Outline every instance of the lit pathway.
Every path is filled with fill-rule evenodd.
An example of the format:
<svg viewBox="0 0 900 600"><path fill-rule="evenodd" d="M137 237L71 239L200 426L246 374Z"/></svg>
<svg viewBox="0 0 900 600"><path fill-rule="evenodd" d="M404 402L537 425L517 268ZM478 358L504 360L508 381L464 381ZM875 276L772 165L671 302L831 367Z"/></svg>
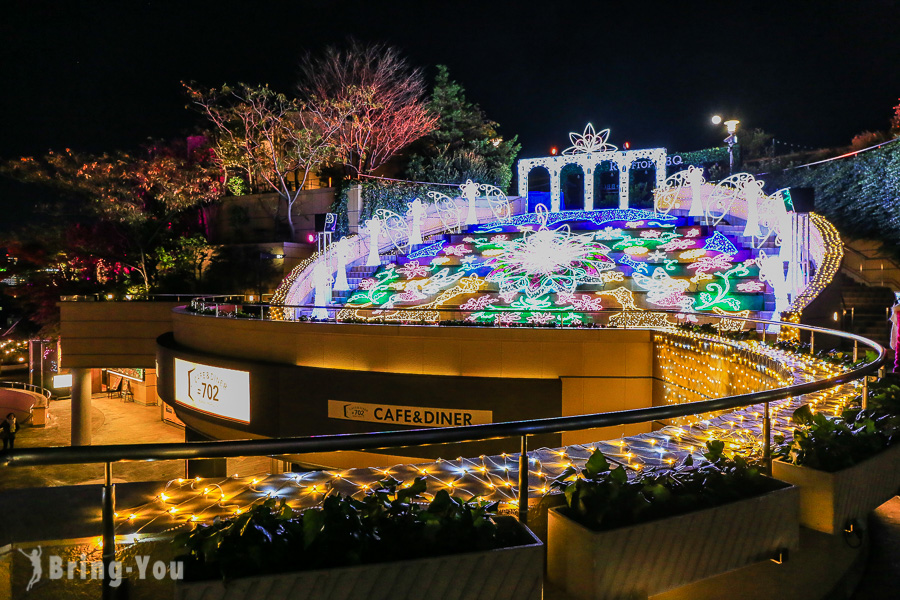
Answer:
<svg viewBox="0 0 900 600"><path fill-rule="evenodd" d="M490 501L500 501L502 510L513 510L517 507L519 454L502 454L382 468L367 468L272 475L258 478L242 477L170 480L150 502L127 509L119 508L117 531L118 535L151 534L176 530L194 522L238 514L270 496L284 498L295 510L317 505L327 494L336 493L359 496L388 476L405 484L424 475L428 484L427 499L442 488L463 498L478 496ZM622 464L632 473L680 463L689 454L701 459L707 439L718 439L727 442L730 450L757 456L761 454L762 404L732 411L684 426L669 425L655 432L587 445L573 445L555 449L539 449L529 453L529 488L532 504L549 491L550 483L570 465L581 466L594 449L600 449L611 462ZM837 414L859 393L859 383L841 385L831 390L771 403L773 437L777 432L791 436L790 416L803 403L813 403L815 411ZM793 373L795 383L824 379L846 370L823 362L788 354L754 342L729 342L775 358Z"/></svg>

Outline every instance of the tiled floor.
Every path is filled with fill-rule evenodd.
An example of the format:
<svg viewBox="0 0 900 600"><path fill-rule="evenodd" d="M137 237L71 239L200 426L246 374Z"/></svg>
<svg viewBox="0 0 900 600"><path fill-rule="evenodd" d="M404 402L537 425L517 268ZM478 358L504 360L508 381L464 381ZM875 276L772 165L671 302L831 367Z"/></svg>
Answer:
<svg viewBox="0 0 900 600"><path fill-rule="evenodd" d="M107 398L106 393L94 394L91 413L93 444L125 444L185 441L183 430L160 420L160 406L145 406L131 402L125 404L120 398ZM0 470L0 491L15 488L57 486L102 482L104 473L103 464L91 465L78 465L10 468ZM71 400L51 401L49 423L44 427L24 426L16 436L16 446L20 448L35 447L68 446L70 442L71 412ZM184 461L120 463L114 466L113 477L116 482L133 481L169 480L184 475Z"/></svg>

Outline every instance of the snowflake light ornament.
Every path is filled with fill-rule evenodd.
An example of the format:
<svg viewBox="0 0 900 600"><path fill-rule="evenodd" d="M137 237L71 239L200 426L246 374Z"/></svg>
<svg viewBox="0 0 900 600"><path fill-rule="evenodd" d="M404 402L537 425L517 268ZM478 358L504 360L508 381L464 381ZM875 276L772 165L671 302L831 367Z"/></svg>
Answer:
<svg viewBox="0 0 900 600"><path fill-rule="evenodd" d="M596 133L592 124L588 123L581 135L573 132L569 134L572 145L563 151L563 154L568 155L581 154L597 152L608 152L618 150L617 146L606 143L610 133L608 128Z"/></svg>
<svg viewBox="0 0 900 600"><path fill-rule="evenodd" d="M601 282L600 272L615 268L615 263L605 255L610 250L605 246L593 240L593 234L574 235L567 225L551 231L546 226L547 212L538 210L542 220L540 228L532 234L523 234L521 238L504 242L504 253L488 261L493 270L484 278L488 281L499 283L500 293L523 292L529 297L536 297L551 292L574 291L578 283Z"/></svg>

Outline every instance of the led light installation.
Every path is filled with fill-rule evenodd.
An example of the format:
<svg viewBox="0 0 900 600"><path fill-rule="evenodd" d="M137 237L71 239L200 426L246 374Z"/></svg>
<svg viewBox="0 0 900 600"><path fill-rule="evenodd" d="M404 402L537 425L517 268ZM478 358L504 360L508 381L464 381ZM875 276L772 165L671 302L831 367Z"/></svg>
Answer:
<svg viewBox="0 0 900 600"><path fill-rule="evenodd" d="M314 280L315 292L314 301L315 307L312 312L312 318L317 319L328 319L328 312L325 307L329 302L329 298L331 294L331 283L333 280L329 273L329 270L324 260L317 263L315 267L313 276Z"/></svg>
<svg viewBox="0 0 900 600"><path fill-rule="evenodd" d="M459 232L461 223L459 207L455 200L437 191L429 191L427 194L433 201L445 231L452 232Z"/></svg>
<svg viewBox="0 0 900 600"><path fill-rule="evenodd" d="M593 240L593 234L574 235L567 224L555 230L548 229L546 225L546 211L538 211L541 226L533 233L523 233L519 239L499 242L504 253L485 262L493 269L485 277L486 281L498 283L501 293L514 292L524 292L530 299L552 292L572 292L579 283L601 282L600 273L614 268L615 264L606 256L609 251L608 247Z"/></svg>
<svg viewBox="0 0 900 600"><path fill-rule="evenodd" d="M366 220L365 224L368 237L368 254L366 266L379 266L381 263L379 255L379 248L378 243L381 227L381 221L377 218Z"/></svg>
<svg viewBox="0 0 900 600"><path fill-rule="evenodd" d="M470 233L451 234L385 266L352 295L338 314L338 320L417 322L460 319L492 325L537 325L574 326L601 323L616 326L666 326L670 318L652 309L723 311L727 313L762 309L765 285L758 281L756 264L726 236L683 223L678 217L631 209L550 213L540 207L537 213L512 217L472 228ZM463 279L471 293L457 287Z"/></svg>
<svg viewBox="0 0 900 600"><path fill-rule="evenodd" d="M608 143L607 141L610 134L610 129L605 129L597 133L591 123L588 123L581 135L573 132L569 134L572 145L563 151L563 155L568 155L583 154L597 152L608 152L618 150L617 146Z"/></svg>
<svg viewBox="0 0 900 600"><path fill-rule="evenodd" d="M562 155L539 158L518 160L517 167L519 186L518 194L523 197L528 195L528 174L535 168L546 168L550 175L551 212L559 212L561 201L561 170L568 165L579 165L584 173L584 194L585 210L589 211L594 209L594 173L598 166L607 162L610 169L619 172L619 207L625 209L629 206L630 172L637 163L650 165L656 170L655 187L662 187L665 180L666 150L662 148L633 150L619 150L613 145L608 143L609 129L596 133L592 125L588 124L582 134L570 133L571 146Z"/></svg>
<svg viewBox="0 0 900 600"><path fill-rule="evenodd" d="M407 204L408 208L407 213L408 219L410 223L409 244L410 246L423 244L423 240L421 230L421 225L426 213L424 204L420 199L416 198L415 200Z"/></svg>
<svg viewBox="0 0 900 600"><path fill-rule="evenodd" d="M478 223L475 203L479 193L479 185L470 179L466 183L459 186L462 194L467 204L467 216L465 221L466 225L473 225Z"/></svg>
<svg viewBox="0 0 900 600"><path fill-rule="evenodd" d="M376 211L376 218L379 220L384 231L388 236L396 250L401 252L408 248L411 243L410 230L410 225L404 217L397 213L387 209L381 208Z"/></svg>
<svg viewBox="0 0 900 600"><path fill-rule="evenodd" d="M336 291L348 291L351 289L346 275L347 263L350 248L349 241L346 237L339 239L333 246L337 261L335 280L333 289Z"/></svg>
<svg viewBox="0 0 900 600"><path fill-rule="evenodd" d="M339 493L359 498L390 476L407 485L417 477L426 477L427 489L424 496L427 501L442 489L465 499L476 497L501 503L501 510L515 510L518 502L519 454L506 454L439 460L425 463L350 469L326 469L307 472L207 478L178 478L161 485L145 501L123 508L115 515L117 534L136 541L145 536L188 529L194 524L243 513L270 498L284 499L289 507L298 511L320 504L327 495ZM671 330L653 335L666 403L685 403L708 397L744 393L834 376L847 370L810 357L791 354L754 341L740 342L709 335ZM551 493L550 483L570 466L581 467L594 450L599 449L611 460L624 466L630 477L645 470L678 464L690 455L699 459L708 439L724 440L728 452L757 457L762 454L762 405L714 414L700 414L679 418L655 431L617 439L529 451L527 459L530 507L536 507L542 496ZM790 436L793 429L791 414L799 405L809 403L815 412L838 415L860 391L856 383L772 403L770 409L772 432Z"/></svg>

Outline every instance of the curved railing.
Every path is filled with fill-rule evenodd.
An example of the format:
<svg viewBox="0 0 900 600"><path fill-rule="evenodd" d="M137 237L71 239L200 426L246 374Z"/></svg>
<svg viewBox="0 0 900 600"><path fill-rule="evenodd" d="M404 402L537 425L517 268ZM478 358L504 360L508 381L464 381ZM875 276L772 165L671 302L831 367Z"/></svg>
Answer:
<svg viewBox="0 0 900 600"><path fill-rule="evenodd" d="M528 474L528 436L656 421L763 404L763 458L771 467L770 446L771 425L769 402L828 389L863 378L862 399L866 398L866 377L880 368L886 362L886 350L878 344L857 335L818 327L790 325L809 332L811 339L817 332L853 341L856 356L859 344L878 352L875 359L832 377L756 392L679 404L593 414L446 428L317 436L277 439L129 445L17 449L16 454L0 457L0 467L105 463L106 482L103 487L102 510L102 549L105 575L115 558L115 495L112 480L112 464L117 462L215 458L379 449L428 444L475 441L520 437L521 446L518 469L518 512L520 521L527 522L529 489ZM107 576L103 586L104 596L111 590ZM764 328L774 322L755 321Z"/></svg>
<svg viewBox="0 0 900 600"><path fill-rule="evenodd" d="M876 358L841 374L823 379L740 395L697 401L688 403L584 415L555 417L541 419L456 427L354 434L344 434L259 440L197 442L45 448L24 448L0 460L0 466L25 466L183 459L194 459L379 449L426 444L465 442L563 432L663 420L766 403L823 390L860 379L877 371L886 361L886 350L881 345L855 334L806 325L789 325L799 330L835 336L869 348L877 353ZM726 318L755 322L764 326L786 324L755 319L730 317ZM718 315L701 315L714 319Z"/></svg>
<svg viewBox="0 0 900 600"><path fill-rule="evenodd" d="M0 387L18 389L32 392L43 395L48 400L52 397L52 392L45 388L36 385L18 382L0 381Z"/></svg>

